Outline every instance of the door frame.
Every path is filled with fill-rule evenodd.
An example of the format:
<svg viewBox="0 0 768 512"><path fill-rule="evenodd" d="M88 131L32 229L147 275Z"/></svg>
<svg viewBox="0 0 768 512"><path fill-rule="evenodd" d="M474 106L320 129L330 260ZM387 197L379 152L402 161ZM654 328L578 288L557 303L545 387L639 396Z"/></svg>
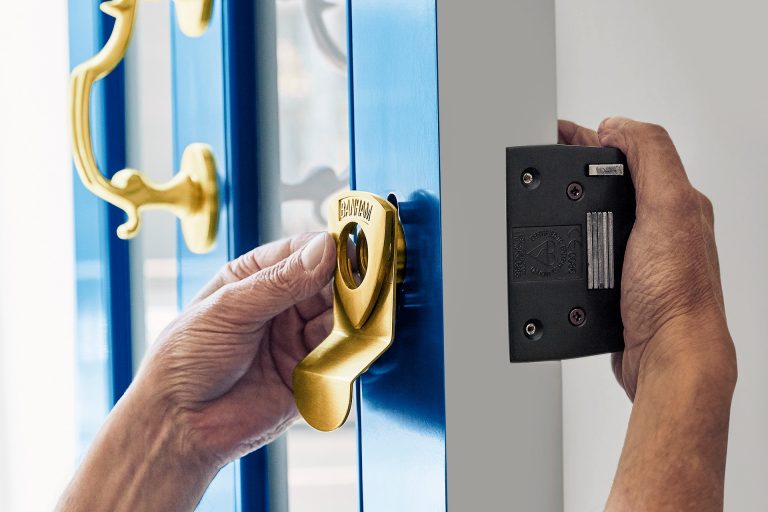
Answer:
<svg viewBox="0 0 768 512"><path fill-rule="evenodd" d="M403 284L394 346L360 378L359 399L361 510L469 510L484 503L513 505L521 510L563 510L561 363L510 364L508 344L505 147L556 142L555 19L554 0L531 0L459 2L444 0L348 0L351 66L353 186L386 197L393 192L397 196L408 247L406 277Z"/></svg>

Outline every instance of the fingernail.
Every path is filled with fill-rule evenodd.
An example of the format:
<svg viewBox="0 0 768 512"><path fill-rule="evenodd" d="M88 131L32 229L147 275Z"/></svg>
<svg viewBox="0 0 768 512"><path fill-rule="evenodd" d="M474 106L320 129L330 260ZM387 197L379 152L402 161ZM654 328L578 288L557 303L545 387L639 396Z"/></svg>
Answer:
<svg viewBox="0 0 768 512"><path fill-rule="evenodd" d="M321 233L314 237L301 251L300 260L303 267L306 271L313 270L322 261L326 248L326 233Z"/></svg>

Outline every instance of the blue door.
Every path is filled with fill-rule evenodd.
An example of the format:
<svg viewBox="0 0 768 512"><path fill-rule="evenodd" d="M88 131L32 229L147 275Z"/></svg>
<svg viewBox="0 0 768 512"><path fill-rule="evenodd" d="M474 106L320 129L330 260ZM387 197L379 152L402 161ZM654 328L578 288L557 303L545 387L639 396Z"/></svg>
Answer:
<svg viewBox="0 0 768 512"><path fill-rule="evenodd" d="M510 366L507 349L506 268L505 147L516 145L552 143L556 140L554 1L531 0L459 2L448 0L349 0L353 169L353 187L397 200L407 245L406 270L392 348L359 379L360 507L367 512L381 511L508 510L562 510L561 399L559 363L522 366Z"/></svg>
<svg viewBox="0 0 768 512"><path fill-rule="evenodd" d="M216 1L210 22L203 36L191 38L184 34L177 23L173 23L171 44L172 52L174 153L177 161L190 143L203 141L213 148L219 175L221 209L216 248L204 255L192 254L180 239L178 247L178 279L180 308L188 303L201 287L227 262L268 240L269 224L259 217L264 208L261 199L275 193L263 188L269 182L258 178L276 173L275 121L268 118L269 105L275 102L275 69L266 62L257 63L257 55L263 51L274 51L274 44L262 35L273 31L274 13L261 2L224 2ZM199 506L200 510L236 510L259 512L270 510L267 465L270 447L265 447L220 471Z"/></svg>
<svg viewBox="0 0 768 512"><path fill-rule="evenodd" d="M216 1L200 36L186 36L174 20L171 32L171 57L174 165L178 166L184 149L192 142L203 142L210 147L217 165L220 212L214 248L204 254L193 254L180 234L178 244L178 305L180 309L223 264L271 237L269 217L260 215L276 192L269 189L270 181L259 177L273 175L276 164L276 120L270 117L276 97L274 60L257 61L256 55L265 52L274 54L274 5ZM132 267L129 243L116 237L116 228L125 221L123 212L92 195L77 180L74 188L77 260L78 394L80 449L84 451L106 415L130 383L133 372L133 356L131 276ZM122 62L107 76L96 83L90 100L94 158L107 177L126 167L126 112L136 106L126 105L125 71ZM271 506L267 466L270 448L266 447L221 470L199 506L200 510L232 510L253 511L280 510ZM71 61L73 67L100 52L116 28L114 17L100 12L101 0L70 0L69 5ZM284 478L273 484L275 489Z"/></svg>
<svg viewBox="0 0 768 512"><path fill-rule="evenodd" d="M357 386L357 417L350 423L357 433L359 509L369 511L431 511L483 509L562 510L561 380L559 363L510 366L507 349L504 151L507 146L555 142L554 0L454 2L449 0L346 0L347 60L340 44L334 44L322 22L326 4L307 0L308 26L329 61L348 72L349 114L349 181L352 188L384 196L398 206L407 244L407 274L401 286L394 344L361 378ZM304 196L307 187L300 183L279 184L277 57L276 2L215 0L204 30L194 38L184 34L172 15L171 56L174 167L189 143L207 143L216 162L220 208L215 247L204 255L191 252L180 235L178 243L178 307L182 307L223 264L255 246L280 235L280 197L311 201L318 212L326 195L343 186L344 169L319 168L306 180L320 183L324 196ZM78 280L79 361L82 447L86 446L102 419L132 377L131 254L128 245L113 235L124 214L75 185ZM200 505L199 510L285 511L285 447L278 441L221 470ZM95 158L108 176L125 166L125 117L127 108L122 66L98 83L91 103ZM98 52L112 33L112 18L99 12L99 0L69 0L73 66Z"/></svg>

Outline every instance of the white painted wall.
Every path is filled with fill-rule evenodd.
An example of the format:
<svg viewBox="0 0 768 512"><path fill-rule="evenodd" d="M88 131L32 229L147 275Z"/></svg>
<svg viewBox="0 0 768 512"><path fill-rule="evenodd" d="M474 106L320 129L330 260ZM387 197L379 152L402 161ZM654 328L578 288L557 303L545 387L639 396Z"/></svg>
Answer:
<svg viewBox="0 0 768 512"><path fill-rule="evenodd" d="M768 112L768 33L763 26L768 18L768 4L759 0L721 2L689 0L557 0L557 59L559 115L594 127L608 115L624 115L665 125L674 138L692 182L713 200L716 216L716 230L729 323L738 351L739 378L733 407L726 486L726 511L745 512L768 510L768 493L765 488L768 474L768 344L766 340L765 316L768 309L768 200L768 172L765 154ZM575 512L600 510L606 499L622 444L630 405L614 381L606 357L597 357L563 364L565 511Z"/></svg>
<svg viewBox="0 0 768 512"><path fill-rule="evenodd" d="M550 512L562 510L561 365L556 362L509 364L507 283L503 273L507 266L506 227L505 146L554 143L556 139L556 108L554 24L554 0L533 0L465 2L442 0L437 3L440 170L445 367L447 487L449 511L485 510L510 510ZM478 245L482 240L482 262L478 266ZM499 269L496 275L486 269Z"/></svg>
<svg viewBox="0 0 768 512"><path fill-rule="evenodd" d="M74 385L74 279L72 205L72 176L66 127L66 93L68 70L67 3L49 1L43 6L36 2L4 2L0 25L0 203L0 511L11 512L51 510L73 469L75 460Z"/></svg>

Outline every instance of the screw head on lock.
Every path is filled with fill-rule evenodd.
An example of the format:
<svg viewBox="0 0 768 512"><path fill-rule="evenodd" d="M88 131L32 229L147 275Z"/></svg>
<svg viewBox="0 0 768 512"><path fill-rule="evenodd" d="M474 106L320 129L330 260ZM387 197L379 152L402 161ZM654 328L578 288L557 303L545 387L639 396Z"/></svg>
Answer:
<svg viewBox="0 0 768 512"><path fill-rule="evenodd" d="M571 182L568 186L566 190L568 196L571 200L576 201L583 197L583 187L580 183L576 182Z"/></svg>

